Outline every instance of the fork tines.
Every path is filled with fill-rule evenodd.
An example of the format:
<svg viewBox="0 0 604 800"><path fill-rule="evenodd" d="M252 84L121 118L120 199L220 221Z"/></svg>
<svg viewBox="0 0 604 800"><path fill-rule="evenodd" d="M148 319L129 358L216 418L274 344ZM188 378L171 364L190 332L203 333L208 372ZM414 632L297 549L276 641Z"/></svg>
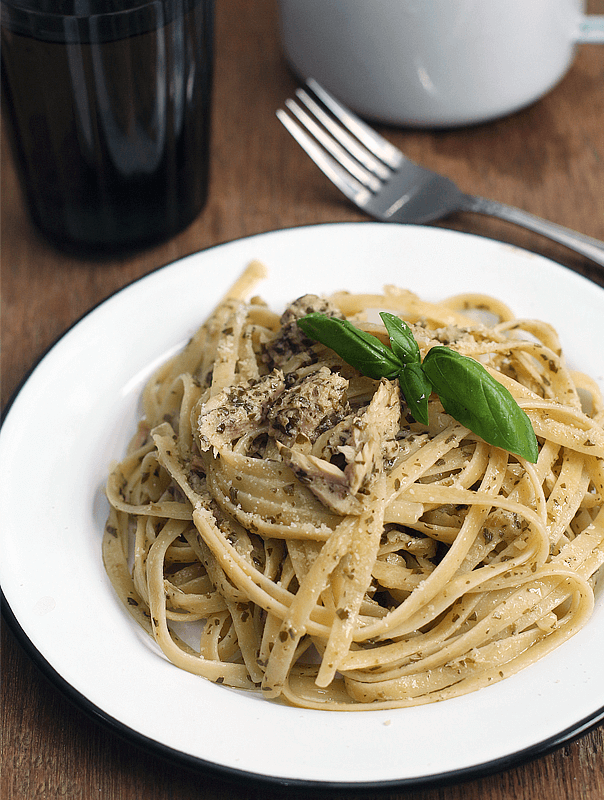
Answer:
<svg viewBox="0 0 604 800"><path fill-rule="evenodd" d="M297 102L291 99L284 101L289 113L281 109L276 112L278 118L314 162L343 193L359 205L366 203L370 194L376 193L400 166L404 159L402 153L341 104L313 79L309 79L296 93Z"/></svg>

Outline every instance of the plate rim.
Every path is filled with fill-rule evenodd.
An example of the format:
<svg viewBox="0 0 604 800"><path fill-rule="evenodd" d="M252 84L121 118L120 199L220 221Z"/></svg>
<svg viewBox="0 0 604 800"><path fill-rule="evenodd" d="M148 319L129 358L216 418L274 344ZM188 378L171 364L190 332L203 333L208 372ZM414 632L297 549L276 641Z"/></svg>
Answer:
<svg viewBox="0 0 604 800"><path fill-rule="evenodd" d="M564 745L584 736L604 722L604 705L567 728L539 742L492 760L435 774L374 781L358 781L354 782L292 778L252 772L211 761L179 750L156 740L120 721L94 703L65 679L43 655L25 632L0 586L0 604L2 608L2 617L24 651L44 677L64 696L91 719L119 737L170 762L191 769L201 770L238 784L243 782L299 789L360 791L423 788L451 785L486 776L523 764L546 755ZM183 261L227 247L232 244L247 242L277 234L328 227L337 228L364 225L378 227L382 224L367 220L359 222L326 222L275 229L217 243L163 264L119 287L83 313L47 347L26 372L9 399L0 419L1 429L19 395L36 370L55 347L77 326L87 317L121 293ZM501 245L517 253L536 257L561 270L580 283L604 291L603 287L569 267L532 251L478 234L446 228L435 227L430 230L442 232L443 236L468 237ZM425 230L427 226L403 225L407 229Z"/></svg>
<svg viewBox="0 0 604 800"><path fill-rule="evenodd" d="M369 790L422 789L450 786L496 774L505 770L517 767L543 757L572 742L585 736L604 722L604 706L558 734L539 743L499 758L468 767L425 776L377 781L358 781L352 782L308 780L259 774L223 765L185 753L155 740L121 722L100 708L74 687L48 662L25 633L0 589L0 602L2 606L2 616L18 643L45 679L79 710L112 734L149 753L188 769L208 773L237 784L254 784L260 787L270 786L299 790L307 790L361 792Z"/></svg>

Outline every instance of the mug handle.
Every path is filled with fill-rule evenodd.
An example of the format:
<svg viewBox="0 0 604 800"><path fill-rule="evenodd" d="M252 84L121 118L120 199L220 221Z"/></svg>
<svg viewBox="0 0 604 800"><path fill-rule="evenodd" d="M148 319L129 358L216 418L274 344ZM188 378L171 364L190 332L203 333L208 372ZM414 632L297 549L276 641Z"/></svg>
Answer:
<svg viewBox="0 0 604 800"><path fill-rule="evenodd" d="M594 15L586 15L582 16L576 38L576 43L604 43L604 15L592 14Z"/></svg>

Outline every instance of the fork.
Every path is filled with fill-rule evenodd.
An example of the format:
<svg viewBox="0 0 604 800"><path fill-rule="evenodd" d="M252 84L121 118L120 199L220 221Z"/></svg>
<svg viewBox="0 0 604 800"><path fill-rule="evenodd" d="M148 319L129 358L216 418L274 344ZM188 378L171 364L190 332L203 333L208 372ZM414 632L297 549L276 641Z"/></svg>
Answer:
<svg viewBox="0 0 604 800"><path fill-rule="evenodd" d="M440 219L458 211L472 212L498 217L541 234L604 266L604 242L542 219L525 211L491 200L464 193L452 180L416 164L339 102L313 79L309 79L296 93L297 101L290 99L284 101L289 114L283 109L276 110L277 117L320 169L353 203L380 221L421 224Z"/></svg>

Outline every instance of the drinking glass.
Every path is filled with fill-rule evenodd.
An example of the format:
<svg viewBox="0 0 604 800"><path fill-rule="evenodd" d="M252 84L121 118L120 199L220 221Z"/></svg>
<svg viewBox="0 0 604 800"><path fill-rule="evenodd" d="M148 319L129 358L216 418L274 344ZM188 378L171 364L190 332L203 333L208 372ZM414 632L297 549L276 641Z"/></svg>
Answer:
<svg viewBox="0 0 604 800"><path fill-rule="evenodd" d="M213 50L213 0L1 0L1 46L3 111L25 197L34 224L52 241L62 248L100 255L148 246L166 239L187 227L202 209L207 199Z"/></svg>

